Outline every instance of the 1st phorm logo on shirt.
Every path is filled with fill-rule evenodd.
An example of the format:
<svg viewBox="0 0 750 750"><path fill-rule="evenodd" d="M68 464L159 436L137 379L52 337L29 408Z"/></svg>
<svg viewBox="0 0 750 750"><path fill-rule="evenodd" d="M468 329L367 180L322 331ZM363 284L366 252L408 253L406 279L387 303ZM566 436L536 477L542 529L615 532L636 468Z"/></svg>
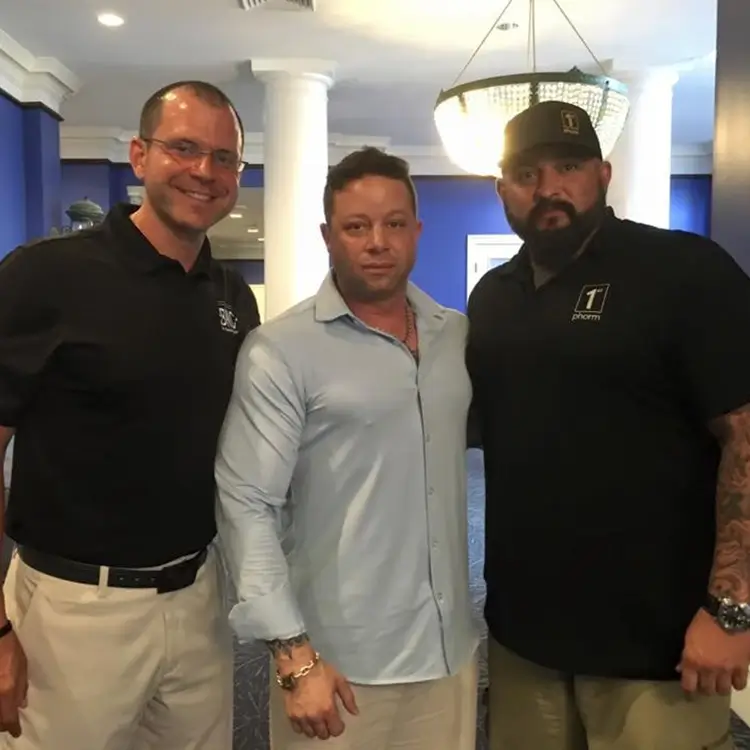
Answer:
<svg viewBox="0 0 750 750"><path fill-rule="evenodd" d="M590 284L584 286L580 293L571 318L571 322L582 321L599 322L608 296L610 284Z"/></svg>
<svg viewBox="0 0 750 750"><path fill-rule="evenodd" d="M223 301L218 301L218 312L221 328L224 331L233 334L238 334L238 320L237 316L230 305Z"/></svg>

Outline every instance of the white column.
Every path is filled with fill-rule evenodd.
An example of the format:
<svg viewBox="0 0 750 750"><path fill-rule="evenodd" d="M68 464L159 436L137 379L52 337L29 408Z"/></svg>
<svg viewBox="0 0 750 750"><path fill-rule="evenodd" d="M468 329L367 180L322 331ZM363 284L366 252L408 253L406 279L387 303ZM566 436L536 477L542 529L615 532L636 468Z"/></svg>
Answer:
<svg viewBox="0 0 750 750"><path fill-rule="evenodd" d="M328 254L319 229L324 217L322 200L328 167L328 92L333 82L334 63L318 60L274 60L252 60L253 72L265 85L264 162L264 275L267 319L274 317L303 299L315 293L329 268Z"/></svg>
<svg viewBox="0 0 750 750"><path fill-rule="evenodd" d="M673 69L659 68L643 72L627 74L612 72L613 77L628 85L630 109L625 127L609 158L613 172L607 201L619 217L665 228L669 228L672 148L672 114L673 88L679 76Z"/></svg>

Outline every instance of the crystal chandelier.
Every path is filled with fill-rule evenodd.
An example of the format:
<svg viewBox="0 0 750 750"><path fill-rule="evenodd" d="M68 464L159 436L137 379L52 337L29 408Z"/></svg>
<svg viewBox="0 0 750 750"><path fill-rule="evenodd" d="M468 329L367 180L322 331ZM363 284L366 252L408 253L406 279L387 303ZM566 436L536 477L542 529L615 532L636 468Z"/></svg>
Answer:
<svg viewBox="0 0 750 750"><path fill-rule="evenodd" d="M587 111L599 137L604 157L609 155L623 129L629 108L626 86L608 75L557 0L552 0L601 71L602 75L586 74L575 68L565 72L538 72L536 64L535 0L529 0L528 48L532 72L528 73L487 78L457 85L458 81L499 24L514 0L508 0L506 5L449 89L441 91L434 109L435 124L448 157L463 170L477 175L498 176L503 147L503 134L506 123L520 112L541 101L554 100L572 103Z"/></svg>

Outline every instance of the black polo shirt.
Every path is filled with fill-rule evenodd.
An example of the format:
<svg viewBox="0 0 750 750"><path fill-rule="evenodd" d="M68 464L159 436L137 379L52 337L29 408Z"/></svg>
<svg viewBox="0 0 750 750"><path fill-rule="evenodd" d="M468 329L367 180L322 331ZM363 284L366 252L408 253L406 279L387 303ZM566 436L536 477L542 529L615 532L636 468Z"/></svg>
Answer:
<svg viewBox="0 0 750 750"><path fill-rule="evenodd" d="M727 253L711 241L685 232L667 231L609 217L586 251L560 274L536 290L526 251L481 278L469 300L470 337L466 359L473 382L486 471L486 616L491 634L502 644L538 664L570 673L646 679L673 679L687 626L705 600L714 547L718 444L706 427L709 420L750 402L750 280Z"/></svg>
<svg viewBox="0 0 750 750"><path fill-rule="evenodd" d="M15 541L64 558L101 565L143 567L161 564L205 547L214 536L214 456L232 385L236 355L244 335L259 323L257 303L244 281L211 258L208 241L188 274L179 263L159 254L128 218L135 207L123 205L113 209L100 227L18 247L0 263L0 424L15 428L13 475L5 532Z"/></svg>

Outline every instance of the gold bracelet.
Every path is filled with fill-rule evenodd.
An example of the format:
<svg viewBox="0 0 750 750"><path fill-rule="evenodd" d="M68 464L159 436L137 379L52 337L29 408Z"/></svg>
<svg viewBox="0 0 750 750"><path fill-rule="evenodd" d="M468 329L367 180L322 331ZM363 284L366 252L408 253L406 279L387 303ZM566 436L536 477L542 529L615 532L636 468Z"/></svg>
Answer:
<svg viewBox="0 0 750 750"><path fill-rule="evenodd" d="M308 675L320 661L320 654L315 652L313 659L308 663L303 666L297 671L282 676L278 670L276 672L276 681L279 687L284 690L293 690L296 685L298 680Z"/></svg>

